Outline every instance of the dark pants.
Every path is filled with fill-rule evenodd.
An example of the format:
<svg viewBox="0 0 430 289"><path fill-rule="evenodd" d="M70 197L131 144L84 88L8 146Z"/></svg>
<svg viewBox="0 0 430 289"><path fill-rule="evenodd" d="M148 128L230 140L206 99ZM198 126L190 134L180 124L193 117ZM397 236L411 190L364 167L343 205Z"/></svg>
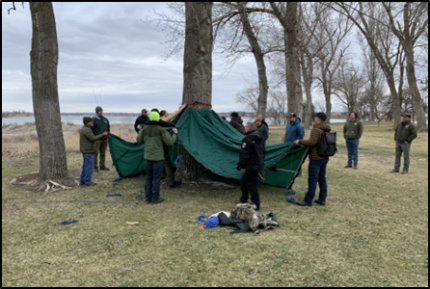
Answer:
<svg viewBox="0 0 430 289"><path fill-rule="evenodd" d="M146 187L145 186L146 192L146 201L149 202L156 202L159 200L160 196L161 180L163 172L164 166L164 161L151 161L147 160L146 163L146 172L147 176Z"/></svg>
<svg viewBox="0 0 430 289"><path fill-rule="evenodd" d="M83 154L83 164L82 173L80 179L80 183L83 184L87 185L91 184L92 180L92 177L94 169L94 165L95 155Z"/></svg>
<svg viewBox="0 0 430 289"><path fill-rule="evenodd" d="M95 161L95 167L99 166L98 165L98 160L100 154L100 166L98 167L102 168L106 166L106 153L108 145L108 140L105 140L101 141L96 141L94 145L96 150Z"/></svg>
<svg viewBox="0 0 430 289"><path fill-rule="evenodd" d="M358 140L347 140L346 142L348 150L348 165L351 166L358 166L359 158L359 147L360 141Z"/></svg>
<svg viewBox="0 0 430 289"><path fill-rule="evenodd" d="M395 169L396 171L400 171L402 154L404 155L404 170L405 172L409 172L410 164L411 143L405 143L397 142L396 147L396 158Z"/></svg>
<svg viewBox="0 0 430 289"><path fill-rule="evenodd" d="M251 201L257 205L257 210L261 209L260 208L260 198L258 190L258 173L255 173L247 170L243 176L241 180L242 197L240 198L241 203L248 203L249 198L249 194L251 194Z"/></svg>
<svg viewBox="0 0 430 289"><path fill-rule="evenodd" d="M328 194L328 187L326 179L327 167L329 162L329 158L325 159L316 161L312 160L310 161L309 170L309 187L308 192L305 199L305 203L312 204L315 197L318 183L320 187L320 192L319 201L326 203L327 198Z"/></svg>

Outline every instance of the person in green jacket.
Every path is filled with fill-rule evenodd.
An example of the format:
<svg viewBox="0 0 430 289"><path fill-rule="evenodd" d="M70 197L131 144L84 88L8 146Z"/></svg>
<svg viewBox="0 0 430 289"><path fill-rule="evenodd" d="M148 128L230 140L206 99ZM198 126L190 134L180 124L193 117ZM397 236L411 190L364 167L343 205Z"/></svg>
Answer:
<svg viewBox="0 0 430 289"><path fill-rule="evenodd" d="M83 121L84 125L80 132L80 150L83 155L84 162L83 163L82 173L80 179L80 185L92 186L97 185L92 182L92 177L94 169L95 154L96 154L95 142L96 142L109 134L105 132L96 136L94 134L92 129L93 127L93 121L91 117L84 117Z"/></svg>
<svg viewBox="0 0 430 289"><path fill-rule="evenodd" d="M356 112L352 112L349 119L344 127L344 138L345 138L348 150L348 164L345 168L351 168L358 169L359 157L359 150L360 140L364 132L364 128L362 122L358 120L358 115Z"/></svg>
<svg viewBox="0 0 430 289"><path fill-rule="evenodd" d="M401 166L401 159L403 153L404 155L404 165L403 174L408 174L410 166L410 155L412 143L418 136L418 131L416 126L412 122L412 116L410 113L406 113L403 115L404 121L399 124L397 128L395 133L396 149L396 156L395 167L392 173L399 173Z"/></svg>
<svg viewBox="0 0 430 289"><path fill-rule="evenodd" d="M146 190L146 194L145 198L147 203L156 204L164 202L164 199L160 198L160 191L162 174L164 169L164 159L165 161L164 145L169 146L174 145L178 138L177 135L179 131L175 128L172 130L175 135L172 135L160 125L160 115L157 111L150 112L150 123L145 128L140 130L137 140L137 144L145 144L145 149L144 158L146 161L146 170L147 178L145 190Z"/></svg>
<svg viewBox="0 0 430 289"><path fill-rule="evenodd" d="M257 126L257 130L262 136L265 143L268 140L269 136L269 131L267 127L263 124L263 118L259 116L256 120L255 123Z"/></svg>
<svg viewBox="0 0 430 289"><path fill-rule="evenodd" d="M108 146L108 137L104 136L103 138L95 143L96 152L95 159L95 167L94 169L97 173L99 170L98 163L98 159L100 155L100 170L109 171L109 170L106 166L106 153ZM99 105L96 109L96 116L93 117L94 126L93 127L93 131L96 136L105 132L110 132L110 125L109 121L103 114L103 110Z"/></svg>

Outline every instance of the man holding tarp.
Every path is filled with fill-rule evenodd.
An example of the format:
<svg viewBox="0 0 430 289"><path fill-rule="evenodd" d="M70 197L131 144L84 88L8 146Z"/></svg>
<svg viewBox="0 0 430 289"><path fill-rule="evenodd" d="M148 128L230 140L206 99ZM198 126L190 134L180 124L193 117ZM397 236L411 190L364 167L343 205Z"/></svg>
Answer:
<svg viewBox="0 0 430 289"><path fill-rule="evenodd" d="M140 132L137 139L137 144L145 144L145 152L144 157L146 161L146 170L147 178L145 190L146 190L146 202L152 204L156 204L164 202L164 199L160 198L160 192L162 173L163 173L165 156L163 145L170 146L174 145L177 140L177 135L178 131L175 127L173 130L174 134L173 136L165 129L160 124L160 116L158 112L154 111L150 115L150 123L143 129Z"/></svg>

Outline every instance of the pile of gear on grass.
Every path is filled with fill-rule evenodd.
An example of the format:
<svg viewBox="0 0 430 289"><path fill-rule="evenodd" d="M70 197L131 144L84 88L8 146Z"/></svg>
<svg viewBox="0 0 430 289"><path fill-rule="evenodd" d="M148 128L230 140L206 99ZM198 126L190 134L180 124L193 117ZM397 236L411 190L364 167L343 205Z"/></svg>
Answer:
<svg viewBox="0 0 430 289"><path fill-rule="evenodd" d="M219 226L224 227L233 227L237 229L233 231L230 234L246 233L253 232L255 236L259 236L263 232L280 228L276 214L271 213L266 215L259 214L256 210L256 206L249 204L239 204L230 212L220 212L211 216L208 220L205 221L206 216L201 216L197 219L199 223L204 223L204 226L198 228L202 230L214 228Z"/></svg>

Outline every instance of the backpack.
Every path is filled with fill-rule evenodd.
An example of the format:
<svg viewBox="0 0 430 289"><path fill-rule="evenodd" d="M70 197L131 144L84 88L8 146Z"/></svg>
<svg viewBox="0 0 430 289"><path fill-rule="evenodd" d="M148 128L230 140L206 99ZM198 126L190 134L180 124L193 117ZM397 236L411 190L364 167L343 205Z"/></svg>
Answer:
<svg viewBox="0 0 430 289"><path fill-rule="evenodd" d="M276 215L272 213L267 215L262 215L258 214L250 204L240 204L233 210L233 214L231 219L232 225L238 229L230 233L232 235L239 233L254 232L255 237L256 236L260 235L261 232L269 230L278 229L279 225L278 220Z"/></svg>
<svg viewBox="0 0 430 289"><path fill-rule="evenodd" d="M322 157L331 157L335 156L338 150L337 147L337 133L335 133L323 132L323 135L322 135L320 147L318 149L318 154Z"/></svg>

